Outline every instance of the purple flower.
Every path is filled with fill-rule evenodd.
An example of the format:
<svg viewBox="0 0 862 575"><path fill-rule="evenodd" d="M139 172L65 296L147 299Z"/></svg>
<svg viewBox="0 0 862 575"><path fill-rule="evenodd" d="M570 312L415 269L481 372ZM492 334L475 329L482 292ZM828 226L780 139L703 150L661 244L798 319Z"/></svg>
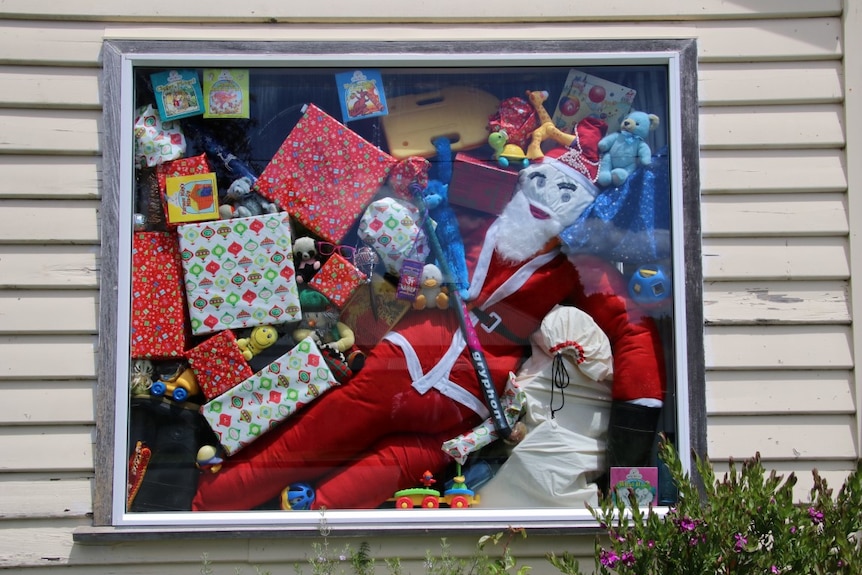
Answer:
<svg viewBox="0 0 862 575"><path fill-rule="evenodd" d="M795 526L791 526L790 531L791 534L796 534L797 530L797 527Z"/></svg>
<svg viewBox="0 0 862 575"><path fill-rule="evenodd" d="M628 567L632 567L635 563L635 559L633 553L629 551L627 551L622 554L621 559L622 564Z"/></svg>
<svg viewBox="0 0 862 575"><path fill-rule="evenodd" d="M620 558L615 551L602 549L600 552L600 561L602 565L607 567L612 568L619 562Z"/></svg>
<svg viewBox="0 0 862 575"><path fill-rule="evenodd" d="M771 573L776 574L780 574L780 571L777 566L773 565L772 564L770 571Z"/></svg>
<svg viewBox="0 0 862 575"><path fill-rule="evenodd" d="M734 549L736 552L740 552L744 550L744 548L747 543L747 538L737 532L734 536L735 541L734 545Z"/></svg>
<svg viewBox="0 0 862 575"><path fill-rule="evenodd" d="M824 514L812 507L808 507L808 513L810 518L812 522L816 525L823 523L824 519Z"/></svg>
<svg viewBox="0 0 862 575"><path fill-rule="evenodd" d="M693 520L687 517L684 517L676 521L680 531L694 531L698 524L696 520Z"/></svg>

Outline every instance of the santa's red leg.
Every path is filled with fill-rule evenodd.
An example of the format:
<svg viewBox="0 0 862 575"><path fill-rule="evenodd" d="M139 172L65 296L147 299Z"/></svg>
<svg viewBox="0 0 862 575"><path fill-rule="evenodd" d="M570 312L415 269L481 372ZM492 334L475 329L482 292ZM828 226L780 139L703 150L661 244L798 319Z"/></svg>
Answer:
<svg viewBox="0 0 862 575"><path fill-rule="evenodd" d="M433 435L401 434L386 437L360 458L313 485L317 496L312 508L342 509L359 508L369 509L378 507L400 489L417 486L423 473L429 470L437 479L436 489L443 485L445 468L453 460L441 450L442 443L458 434L454 433Z"/></svg>
<svg viewBox="0 0 862 575"><path fill-rule="evenodd" d="M250 509L277 496L286 485L302 482L313 483L317 479L360 459L368 448L391 433L426 433L430 430L451 429L461 432L474 424L474 414L466 408L433 390L421 395L412 388L401 350L384 342L377 346L363 370L345 386L334 388L281 425L227 459L218 474L203 474L192 506L193 510L237 510Z"/></svg>

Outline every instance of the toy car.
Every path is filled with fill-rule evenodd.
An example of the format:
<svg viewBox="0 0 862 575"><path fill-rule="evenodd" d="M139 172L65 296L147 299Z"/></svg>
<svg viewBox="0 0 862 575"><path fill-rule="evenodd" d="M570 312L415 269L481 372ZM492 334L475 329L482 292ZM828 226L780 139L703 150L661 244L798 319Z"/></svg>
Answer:
<svg viewBox="0 0 862 575"><path fill-rule="evenodd" d="M151 387L151 394L155 396L164 396L166 395L179 402L185 401L189 397L197 394L201 391L194 374L192 368L187 368L178 375L168 380L159 380L154 382Z"/></svg>

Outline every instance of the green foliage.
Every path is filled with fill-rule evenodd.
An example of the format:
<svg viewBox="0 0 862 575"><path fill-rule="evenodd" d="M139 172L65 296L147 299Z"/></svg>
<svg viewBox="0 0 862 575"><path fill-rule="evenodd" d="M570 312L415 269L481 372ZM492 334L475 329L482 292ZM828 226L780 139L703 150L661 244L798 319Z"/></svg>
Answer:
<svg viewBox="0 0 862 575"><path fill-rule="evenodd" d="M695 468L702 481L696 481L684 472L679 458L670 442L662 441L659 456L667 466L679 493L678 503L664 514L651 508L639 509L631 493L628 510L624 501L605 502L599 509L589 508L607 534L596 542L596 572L605 575L697 574L723 575L770 574L818 575L825 574L857 575L862 572L862 552L856 543L862 524L862 468L858 468L847 480L836 498L815 469L809 504L797 505L793 500L794 474L784 478L774 472L766 473L758 454L738 467L733 461L723 480L717 480L713 468L707 460L695 457ZM568 554L548 556L548 560L565 575L581 575L578 563Z"/></svg>
<svg viewBox="0 0 862 575"><path fill-rule="evenodd" d="M517 567L517 561L512 554L510 544L514 536L526 537L526 532L522 529L509 529L509 530L481 537L478 542L475 552L469 559L464 559L453 556L447 540L442 537L439 555L435 556L427 550L425 563L426 575L527 575L531 568L527 566ZM497 557L489 556L485 548L490 544L497 545L503 540L501 554Z"/></svg>
<svg viewBox="0 0 862 575"><path fill-rule="evenodd" d="M628 503L605 501L599 508L589 508L604 532L595 541L595 572L600 575L786 575L857 575L862 573L862 462L847 479L836 495L816 470L808 504L793 502L794 474L785 478L766 471L758 455L738 466L734 462L720 481L708 461L695 457L696 479L686 474L671 442L661 441L659 455L669 471L678 492L678 503L670 509L638 508L633 492ZM439 552L426 551L424 565L425 575L528 575L530 566L519 566L511 550L512 539L526 537L525 529L510 529L481 537L472 556L465 558L454 555L446 538L440 539ZM308 560L312 575L375 575L377 564L366 541L353 550L349 544L337 549L331 546L325 512L321 511L319 530L321 538L311 544ZM571 553L548 554L547 559L562 575L585 575ZM388 575L406 575L399 558L382 559ZM210 562L204 554L201 575L214 575ZM296 575L304 575L302 565L295 565ZM269 575L257 569L255 575Z"/></svg>

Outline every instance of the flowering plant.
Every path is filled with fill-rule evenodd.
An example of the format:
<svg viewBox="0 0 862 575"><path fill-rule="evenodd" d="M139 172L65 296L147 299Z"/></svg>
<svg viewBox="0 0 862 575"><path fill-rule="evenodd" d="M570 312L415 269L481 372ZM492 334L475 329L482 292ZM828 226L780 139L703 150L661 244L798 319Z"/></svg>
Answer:
<svg viewBox="0 0 862 575"><path fill-rule="evenodd" d="M697 481L683 471L679 457L669 441L662 440L658 455L666 465L678 490L678 503L664 513L653 508L639 509L632 493L627 506L620 496L616 502L606 501L598 508L589 508L605 532L596 540L596 572L605 575L733 574L856 575L862 572L862 464L848 477L836 497L817 471L813 471L814 482L808 503L798 504L793 501L794 474L785 478L773 472L766 473L758 454L742 464L740 471L732 460L729 472L719 481L709 461L695 456L695 468L702 481ZM565 575L582 575L579 566L568 553L558 556L551 554L547 558Z"/></svg>

